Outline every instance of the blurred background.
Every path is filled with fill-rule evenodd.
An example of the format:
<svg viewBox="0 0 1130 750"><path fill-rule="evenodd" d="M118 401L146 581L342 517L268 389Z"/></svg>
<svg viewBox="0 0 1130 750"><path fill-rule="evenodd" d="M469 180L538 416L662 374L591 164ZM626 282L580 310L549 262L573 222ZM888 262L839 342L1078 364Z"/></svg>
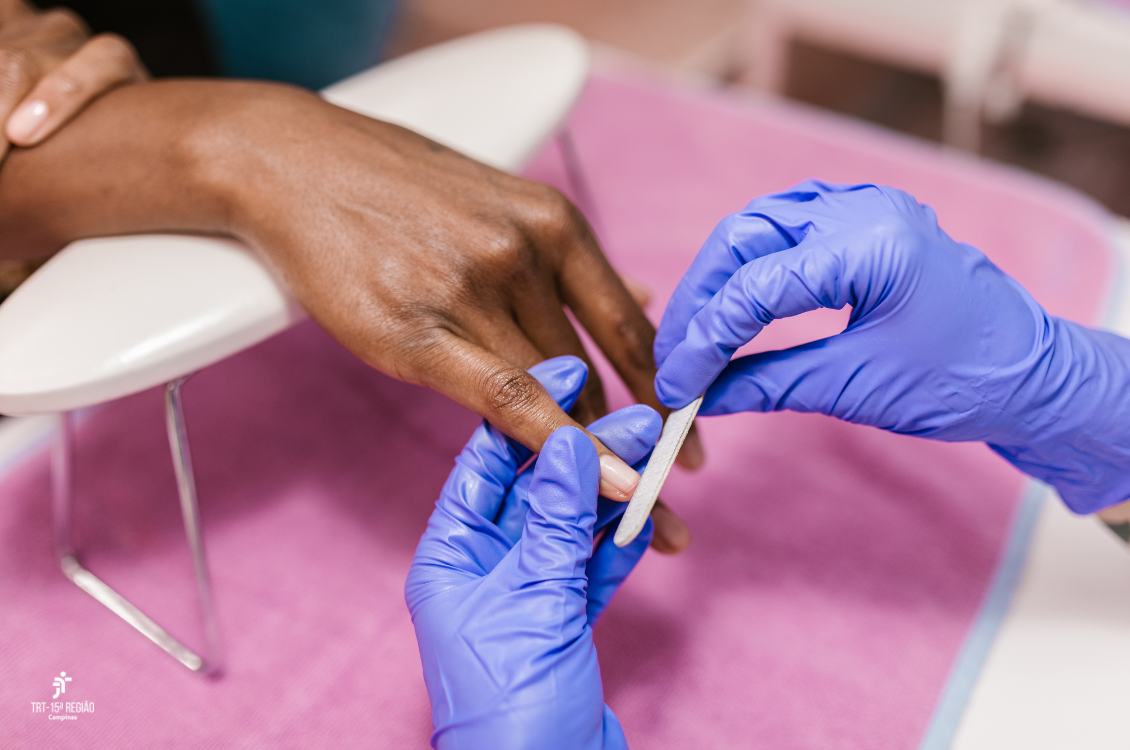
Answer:
<svg viewBox="0 0 1130 750"><path fill-rule="evenodd" d="M84 17L95 31L118 31L134 42L153 75L229 75L279 79L319 88L381 60L462 35L507 24L542 21L572 26L595 44L598 58L620 56L716 87L758 89L924 139L941 142L1056 179L1089 194L1117 214L1130 217L1130 0L597 0L168 0L159 4L130 0L63 0ZM0 300L34 269L35 263L0 263ZM256 44L269 37L284 44Z"/></svg>

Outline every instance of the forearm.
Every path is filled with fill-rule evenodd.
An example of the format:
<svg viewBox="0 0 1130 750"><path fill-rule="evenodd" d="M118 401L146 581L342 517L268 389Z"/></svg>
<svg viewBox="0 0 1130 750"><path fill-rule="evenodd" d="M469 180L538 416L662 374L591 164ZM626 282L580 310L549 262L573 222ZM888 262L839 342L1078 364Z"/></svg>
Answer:
<svg viewBox="0 0 1130 750"><path fill-rule="evenodd" d="M230 176L237 154L235 138L225 137L225 120L259 98L311 95L269 84L186 80L147 83L120 88L101 98L59 133L37 147L13 150L0 168L0 258L29 258L49 256L70 242L85 237L163 231L233 234L232 218L234 187Z"/></svg>

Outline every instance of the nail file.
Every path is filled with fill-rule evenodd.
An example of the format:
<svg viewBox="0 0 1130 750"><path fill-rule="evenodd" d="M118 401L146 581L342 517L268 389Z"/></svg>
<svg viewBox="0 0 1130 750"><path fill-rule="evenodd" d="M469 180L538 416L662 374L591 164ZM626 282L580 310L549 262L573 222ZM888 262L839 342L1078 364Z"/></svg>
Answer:
<svg viewBox="0 0 1130 750"><path fill-rule="evenodd" d="M661 435L617 529L613 541L617 546L622 547L634 540L643 528L682 445L687 436L703 400L701 396L688 405L671 413L665 422Z"/></svg>

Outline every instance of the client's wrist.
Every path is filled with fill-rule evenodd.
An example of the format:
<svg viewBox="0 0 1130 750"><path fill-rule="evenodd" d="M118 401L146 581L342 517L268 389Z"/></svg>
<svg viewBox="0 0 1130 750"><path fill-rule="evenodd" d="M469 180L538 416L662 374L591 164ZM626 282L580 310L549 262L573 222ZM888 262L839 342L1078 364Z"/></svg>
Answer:
<svg viewBox="0 0 1130 750"><path fill-rule="evenodd" d="M289 218L294 211L285 205L293 193L302 193L301 150L308 147L295 124L306 109L325 105L317 96L303 89L283 84L249 81L199 82L205 88L192 92L200 107L177 145L183 164L183 173L190 191L206 204L205 216L211 231L235 237L253 244L268 227L279 224L281 215Z"/></svg>

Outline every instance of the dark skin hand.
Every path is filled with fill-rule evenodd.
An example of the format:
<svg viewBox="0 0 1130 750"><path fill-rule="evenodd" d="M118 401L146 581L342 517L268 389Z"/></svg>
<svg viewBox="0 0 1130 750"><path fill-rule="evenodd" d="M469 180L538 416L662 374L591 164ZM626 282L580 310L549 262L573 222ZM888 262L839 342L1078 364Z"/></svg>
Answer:
<svg viewBox="0 0 1130 750"><path fill-rule="evenodd" d="M567 306L596 342L639 401L666 413L654 396L653 327L602 254L586 222L567 200L551 188L494 170L402 128L351 113L289 86L238 82L170 81L122 87L103 97L41 146L13 151L0 173L0 257L46 256L76 238L155 231L184 231L220 234L243 240L271 263L310 316L366 363L399 379L431 387L466 406L536 452L558 426L586 424L608 410L595 369L572 416L565 414L525 369L547 357L569 354L590 361L563 308ZM594 438L602 463L601 493L613 499L628 500L639 477ZM686 526L667 508L656 512L656 549L675 553L690 543ZM701 447L695 437L683 451L683 465L701 464Z"/></svg>

